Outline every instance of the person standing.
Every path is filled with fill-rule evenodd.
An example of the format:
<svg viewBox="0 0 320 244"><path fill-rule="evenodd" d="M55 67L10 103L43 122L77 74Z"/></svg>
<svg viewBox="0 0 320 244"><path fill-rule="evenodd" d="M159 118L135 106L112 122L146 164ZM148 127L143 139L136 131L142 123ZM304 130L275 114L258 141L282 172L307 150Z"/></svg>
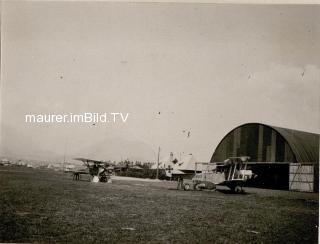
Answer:
<svg viewBox="0 0 320 244"><path fill-rule="evenodd" d="M179 175L178 180L177 190L182 189L183 189L183 178L184 177L180 176Z"/></svg>

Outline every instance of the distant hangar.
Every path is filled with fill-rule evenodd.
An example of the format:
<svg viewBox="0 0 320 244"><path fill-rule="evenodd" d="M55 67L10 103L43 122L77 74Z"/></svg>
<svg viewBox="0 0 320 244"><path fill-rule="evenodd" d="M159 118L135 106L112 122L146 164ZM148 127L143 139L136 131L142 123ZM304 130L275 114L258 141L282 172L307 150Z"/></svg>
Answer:
<svg viewBox="0 0 320 244"><path fill-rule="evenodd" d="M319 141L320 135L318 134L278 127L259 123L248 123L237 127L229 132L221 141L216 148L211 158L211 162L221 162L230 157L249 156L251 162L257 163L252 165L252 170L259 176L250 183L252 186L276 189L284 189L314 192L318 192L319 166Z"/></svg>

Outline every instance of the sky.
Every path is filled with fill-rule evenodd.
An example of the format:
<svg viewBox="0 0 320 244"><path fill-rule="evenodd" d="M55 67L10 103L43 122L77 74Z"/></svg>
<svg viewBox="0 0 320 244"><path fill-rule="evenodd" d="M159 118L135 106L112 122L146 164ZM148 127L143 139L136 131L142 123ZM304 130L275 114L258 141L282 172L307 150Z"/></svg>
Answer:
<svg viewBox="0 0 320 244"><path fill-rule="evenodd" d="M306 5L257 5L169 3L50 2L8 2L2 2L1 18L1 156L42 159L61 159L65 156L70 160L74 157L89 157L100 160L119 160L124 159L156 161L159 145L161 158L173 152L175 157L191 153L200 161L208 162L215 148L223 137L234 128L247 122L256 122L305 131L320 133L320 62L319 58L320 28L320 6ZM106 124L35 124L25 123L25 114L64 114L86 112L115 112L130 113L126 123Z"/></svg>

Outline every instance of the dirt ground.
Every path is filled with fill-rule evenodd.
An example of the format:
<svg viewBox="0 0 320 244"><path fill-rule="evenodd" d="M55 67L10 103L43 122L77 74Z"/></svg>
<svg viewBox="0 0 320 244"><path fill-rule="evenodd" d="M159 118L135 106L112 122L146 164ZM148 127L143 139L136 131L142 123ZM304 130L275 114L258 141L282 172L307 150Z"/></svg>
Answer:
<svg viewBox="0 0 320 244"><path fill-rule="evenodd" d="M246 194L231 194L226 188L221 188L217 191L191 191L175 190L176 182L158 182L114 180L112 184L104 183L92 183L84 180L80 181L73 181L71 175L66 173L20 167L0 167L0 242L36 242L47 243L51 242L86 243L102 242L119 243L295 243L318 243L318 211L319 207L318 194L246 188Z"/></svg>

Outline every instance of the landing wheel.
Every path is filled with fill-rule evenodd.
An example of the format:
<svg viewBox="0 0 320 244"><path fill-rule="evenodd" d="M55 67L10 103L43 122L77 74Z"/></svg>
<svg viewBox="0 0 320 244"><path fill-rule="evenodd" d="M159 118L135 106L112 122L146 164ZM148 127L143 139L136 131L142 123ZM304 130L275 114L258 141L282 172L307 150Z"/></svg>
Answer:
<svg viewBox="0 0 320 244"><path fill-rule="evenodd" d="M236 186L234 190L236 194L237 193L242 193L243 191L243 190L241 186Z"/></svg>
<svg viewBox="0 0 320 244"><path fill-rule="evenodd" d="M213 183L209 182L206 184L206 188L210 190L214 190L212 191L216 190L216 185Z"/></svg>
<svg viewBox="0 0 320 244"><path fill-rule="evenodd" d="M186 183L183 185L183 189L186 191L190 190L190 184L189 183Z"/></svg>
<svg viewBox="0 0 320 244"><path fill-rule="evenodd" d="M201 191L202 189L200 185L201 184L197 184L196 183L195 188L197 191Z"/></svg>

